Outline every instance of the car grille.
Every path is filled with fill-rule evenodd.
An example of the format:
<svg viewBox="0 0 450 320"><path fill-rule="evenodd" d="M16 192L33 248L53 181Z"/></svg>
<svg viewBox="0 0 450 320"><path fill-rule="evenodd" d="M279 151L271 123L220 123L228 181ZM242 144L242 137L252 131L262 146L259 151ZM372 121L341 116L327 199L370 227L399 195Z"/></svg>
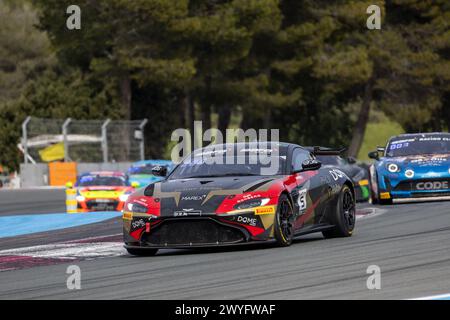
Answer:
<svg viewBox="0 0 450 320"><path fill-rule="evenodd" d="M119 203L119 202L115 200L107 202L99 202L95 200L88 200L90 201L86 201L86 205L89 210L98 211L115 211Z"/></svg>
<svg viewBox="0 0 450 320"><path fill-rule="evenodd" d="M182 219L171 220L167 220L149 233L144 233L141 240L144 243L148 245L169 246L180 245L180 246L203 245L208 245L231 244L245 241L245 236L243 232L236 228L223 225L211 219L194 219L180 218Z"/></svg>
<svg viewBox="0 0 450 320"><path fill-rule="evenodd" d="M442 191L449 190L450 183L450 179L421 179L423 180L402 181L395 187L394 191L407 191L415 193L424 193L428 194L433 191ZM437 193L442 194L441 192Z"/></svg>

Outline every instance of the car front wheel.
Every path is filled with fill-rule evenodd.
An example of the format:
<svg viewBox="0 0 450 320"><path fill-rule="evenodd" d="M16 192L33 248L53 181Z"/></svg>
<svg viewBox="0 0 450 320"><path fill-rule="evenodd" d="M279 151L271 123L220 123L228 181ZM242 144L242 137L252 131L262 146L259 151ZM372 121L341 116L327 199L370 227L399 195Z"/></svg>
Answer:
<svg viewBox="0 0 450 320"><path fill-rule="evenodd" d="M279 246L287 246L291 245L294 236L293 213L293 208L291 203L289 199L286 194L282 194L279 199L277 210L275 217L274 226L274 234L276 241Z"/></svg>

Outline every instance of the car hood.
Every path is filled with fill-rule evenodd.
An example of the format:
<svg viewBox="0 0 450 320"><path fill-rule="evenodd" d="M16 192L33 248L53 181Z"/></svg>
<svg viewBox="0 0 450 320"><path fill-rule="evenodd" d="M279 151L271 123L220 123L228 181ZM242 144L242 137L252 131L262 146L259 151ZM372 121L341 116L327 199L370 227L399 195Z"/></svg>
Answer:
<svg viewBox="0 0 450 320"><path fill-rule="evenodd" d="M446 166L447 168L450 163L450 154L435 154L433 155L425 155L407 156L403 157L383 158L384 162L389 163L395 163L399 165L415 167L440 166Z"/></svg>
<svg viewBox="0 0 450 320"><path fill-rule="evenodd" d="M246 192L261 192L262 195L278 177L270 176L240 176L236 177L224 177L166 180L152 184L148 187L147 194L160 201L160 212L162 216L171 216L179 214L181 212L186 212L186 215L199 215L207 213L214 213L226 198Z"/></svg>

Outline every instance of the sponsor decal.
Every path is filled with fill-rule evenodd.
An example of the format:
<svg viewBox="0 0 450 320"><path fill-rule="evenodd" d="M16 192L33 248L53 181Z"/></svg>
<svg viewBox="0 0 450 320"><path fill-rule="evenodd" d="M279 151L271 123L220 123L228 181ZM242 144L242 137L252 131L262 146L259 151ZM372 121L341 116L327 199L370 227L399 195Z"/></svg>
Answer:
<svg viewBox="0 0 450 320"><path fill-rule="evenodd" d="M178 192L184 192L195 191L197 192L202 191L206 191L208 192L212 190L221 190L223 189L219 187L209 186L204 186L200 187L184 187L176 188L175 191Z"/></svg>
<svg viewBox="0 0 450 320"><path fill-rule="evenodd" d="M416 189L419 190L432 190L449 189L449 185L448 181L438 181L430 182L432 181L428 182L420 182L416 184Z"/></svg>
<svg viewBox="0 0 450 320"><path fill-rule="evenodd" d="M299 191L298 200L298 204L300 211L302 211L306 210L307 206L307 198L306 200L307 194L307 189L303 189Z"/></svg>
<svg viewBox="0 0 450 320"><path fill-rule="evenodd" d="M449 160L445 157L439 157L438 155L438 157L414 159L410 161L412 164L417 164L421 165L426 164L440 164Z"/></svg>
<svg viewBox="0 0 450 320"><path fill-rule="evenodd" d="M122 217L124 221L125 220L132 220L133 218L133 213L129 212L124 212Z"/></svg>
<svg viewBox="0 0 450 320"><path fill-rule="evenodd" d="M273 206L265 206L263 207L259 207L255 209L255 214L257 215L274 214L275 212L275 207Z"/></svg>
<svg viewBox="0 0 450 320"><path fill-rule="evenodd" d="M332 177L335 181L339 180L339 178L341 178L345 177L345 174L341 171L337 169L332 169L334 170L330 170L329 172Z"/></svg>
<svg viewBox="0 0 450 320"><path fill-rule="evenodd" d="M140 228L145 226L145 221L142 219L137 220L132 222L132 227L135 229Z"/></svg>
<svg viewBox="0 0 450 320"><path fill-rule="evenodd" d="M410 139L405 139L393 141L391 141L391 144L399 144L406 143L415 142L415 138L408 138Z"/></svg>
<svg viewBox="0 0 450 320"><path fill-rule="evenodd" d="M272 149L268 149L254 148L243 148L245 149L241 149L240 152L245 152L259 154L271 154L273 152Z"/></svg>
<svg viewBox="0 0 450 320"><path fill-rule="evenodd" d="M185 196L181 197L181 200L188 201L202 201L206 198L206 194L202 195L197 195Z"/></svg>
<svg viewBox="0 0 450 320"><path fill-rule="evenodd" d="M237 220L237 222L246 224L252 226L256 226L257 222L257 218L254 218L242 216L238 216L236 220Z"/></svg>
<svg viewBox="0 0 450 320"><path fill-rule="evenodd" d="M147 204L147 198L143 197L141 197L136 199L133 201L139 204L143 204L145 207Z"/></svg>
<svg viewBox="0 0 450 320"><path fill-rule="evenodd" d="M201 210L195 210L192 208L188 209L183 209L180 211L175 211L174 214L175 217L192 216L200 216L202 212Z"/></svg>
<svg viewBox="0 0 450 320"><path fill-rule="evenodd" d="M258 198L262 198L262 195L260 194L245 194L247 195L243 195L242 199L237 200L236 203L240 203L245 201Z"/></svg>
<svg viewBox="0 0 450 320"><path fill-rule="evenodd" d="M94 202L101 203L109 203L114 201L111 199L97 199L93 201L96 201Z"/></svg>

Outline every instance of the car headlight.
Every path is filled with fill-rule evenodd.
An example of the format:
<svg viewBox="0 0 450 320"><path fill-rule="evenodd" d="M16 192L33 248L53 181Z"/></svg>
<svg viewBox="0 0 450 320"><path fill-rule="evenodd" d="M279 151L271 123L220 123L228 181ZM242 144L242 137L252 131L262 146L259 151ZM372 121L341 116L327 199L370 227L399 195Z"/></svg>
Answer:
<svg viewBox="0 0 450 320"><path fill-rule="evenodd" d="M389 164L387 166L388 171L392 173L395 173L400 171L399 166L397 164L393 163Z"/></svg>
<svg viewBox="0 0 450 320"><path fill-rule="evenodd" d="M122 202L126 202L128 200L129 194L123 194L119 196L119 200Z"/></svg>
<svg viewBox="0 0 450 320"><path fill-rule="evenodd" d="M85 201L85 197L81 195L77 195L76 198L77 201L80 202L84 202Z"/></svg>
<svg viewBox="0 0 450 320"><path fill-rule="evenodd" d="M411 169L409 169L405 171L405 176L408 178L413 178L415 174L415 172Z"/></svg>
<svg viewBox="0 0 450 320"><path fill-rule="evenodd" d="M147 213L148 209L144 206L136 203L128 203L127 206L128 210L135 213Z"/></svg>
<svg viewBox="0 0 450 320"><path fill-rule="evenodd" d="M239 210L249 209L252 208L265 205L271 200L268 198L256 198L258 199L253 199L249 200L239 203L234 206L234 209Z"/></svg>

